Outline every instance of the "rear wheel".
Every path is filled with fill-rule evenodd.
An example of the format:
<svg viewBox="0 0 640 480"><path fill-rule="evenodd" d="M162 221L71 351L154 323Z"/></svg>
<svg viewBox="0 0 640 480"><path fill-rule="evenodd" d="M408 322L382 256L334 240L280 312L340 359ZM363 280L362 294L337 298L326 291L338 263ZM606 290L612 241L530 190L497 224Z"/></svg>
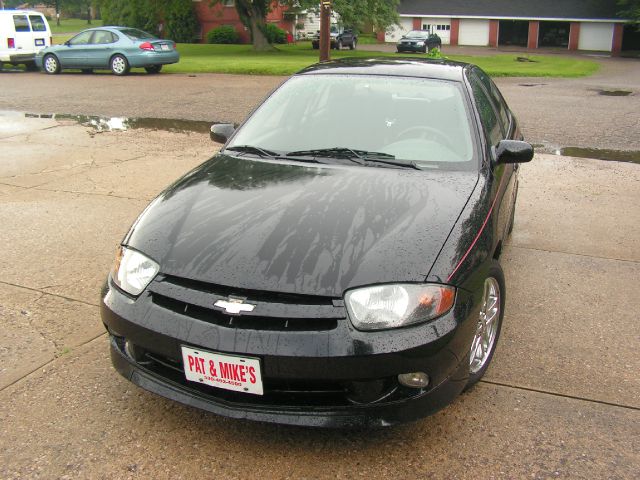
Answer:
<svg viewBox="0 0 640 480"><path fill-rule="evenodd" d="M480 311L477 321L475 334L470 348L469 379L465 389L469 388L478 382L486 372L493 356L501 330L505 298L504 274L497 260L494 260L485 279Z"/></svg>
<svg viewBox="0 0 640 480"><path fill-rule="evenodd" d="M149 74L156 74L160 72L162 68L162 65L155 65L151 66L145 67L146 72Z"/></svg>
<svg viewBox="0 0 640 480"><path fill-rule="evenodd" d="M128 74L130 67L128 61L123 55L117 54L111 58L110 64L110 68L113 74L121 76Z"/></svg>
<svg viewBox="0 0 640 480"><path fill-rule="evenodd" d="M44 69L47 74L58 74L61 68L58 60L56 56L52 54L49 54L44 57L43 62Z"/></svg>
<svg viewBox="0 0 640 480"><path fill-rule="evenodd" d="M351 49L349 50L352 50L356 49L357 44L357 40L354 38L349 48Z"/></svg>

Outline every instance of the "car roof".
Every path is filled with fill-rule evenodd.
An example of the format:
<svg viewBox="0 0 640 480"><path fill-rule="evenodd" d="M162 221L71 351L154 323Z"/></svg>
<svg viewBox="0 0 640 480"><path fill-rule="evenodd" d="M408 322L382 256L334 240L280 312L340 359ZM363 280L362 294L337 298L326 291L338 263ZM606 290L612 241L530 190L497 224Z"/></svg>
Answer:
<svg viewBox="0 0 640 480"><path fill-rule="evenodd" d="M428 78L456 81L462 81L465 69L472 68L472 64L441 59L396 58L388 57L363 59L357 58L349 58L314 64L298 72L297 75L331 74L354 75L371 75Z"/></svg>

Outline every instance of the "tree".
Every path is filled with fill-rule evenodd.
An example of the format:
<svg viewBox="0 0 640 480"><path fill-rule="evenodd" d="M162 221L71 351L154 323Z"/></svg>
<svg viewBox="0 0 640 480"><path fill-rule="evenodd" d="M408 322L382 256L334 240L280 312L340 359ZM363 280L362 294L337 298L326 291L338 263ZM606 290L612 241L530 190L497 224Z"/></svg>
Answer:
<svg viewBox="0 0 640 480"><path fill-rule="evenodd" d="M185 43L193 41L197 27L197 18L193 6L192 0L175 0L170 2L165 11L166 30L167 36L177 42L181 42Z"/></svg>
<svg viewBox="0 0 640 480"><path fill-rule="evenodd" d="M393 24L397 23L399 19L397 11L399 0L333 0L333 8L341 17L344 24L361 29L364 23L370 22L376 29L384 30ZM260 51L273 49L266 36L266 18L272 7L274 0L234 0L235 8L242 23L249 29L254 49ZM291 8L319 10L320 0L289 0L285 3ZM223 0L210 0L210 5L221 4Z"/></svg>
<svg viewBox="0 0 640 480"><path fill-rule="evenodd" d="M271 9L273 0L235 0L234 5L240 19L244 26L248 28L250 32L254 50L259 51L269 50L273 49L267 38L266 31L266 18ZM210 5L221 4L223 0L211 0ZM295 3L291 0L290 4Z"/></svg>
<svg viewBox="0 0 640 480"><path fill-rule="evenodd" d="M640 0L618 0L618 4L622 9L619 13L620 17L631 19L640 27Z"/></svg>
<svg viewBox="0 0 640 480"><path fill-rule="evenodd" d="M399 23L399 16L397 10L399 4L399 0L333 0L333 10L340 15L341 21L345 25L361 29L365 23L370 23L376 31L385 31L389 26Z"/></svg>

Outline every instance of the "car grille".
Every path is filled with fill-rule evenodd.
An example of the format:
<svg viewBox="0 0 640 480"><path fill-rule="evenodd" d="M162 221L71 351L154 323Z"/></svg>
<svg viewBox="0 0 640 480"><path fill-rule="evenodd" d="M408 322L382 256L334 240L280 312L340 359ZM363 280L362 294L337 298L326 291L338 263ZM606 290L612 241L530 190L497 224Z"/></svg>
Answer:
<svg viewBox="0 0 640 480"><path fill-rule="evenodd" d="M153 303L159 307L186 316L227 328L273 331L325 331L337 328L338 322L347 318L343 300L330 297L239 289L168 275L159 275L149 287ZM245 302L256 306L252 312L244 312L238 315L232 315L213 305L219 300L227 300L229 296L246 299Z"/></svg>

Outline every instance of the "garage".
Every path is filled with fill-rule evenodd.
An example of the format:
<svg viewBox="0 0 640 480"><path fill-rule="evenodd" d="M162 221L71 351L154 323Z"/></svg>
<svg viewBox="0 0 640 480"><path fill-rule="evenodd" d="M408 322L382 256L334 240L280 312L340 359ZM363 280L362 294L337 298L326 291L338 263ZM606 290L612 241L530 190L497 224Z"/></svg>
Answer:
<svg viewBox="0 0 640 480"><path fill-rule="evenodd" d="M541 21L539 25L539 38L538 43L539 47L557 47L568 48L570 32L570 22L552 21Z"/></svg>
<svg viewBox="0 0 640 480"><path fill-rule="evenodd" d="M399 41L401 37L413 29L413 18L400 18L400 25L393 25L390 30L385 33L385 42L390 42L395 43Z"/></svg>
<svg viewBox="0 0 640 480"><path fill-rule="evenodd" d="M640 30L638 30L637 26L630 24L624 25L622 44L622 51L630 52L631 51L640 51Z"/></svg>
<svg viewBox="0 0 640 480"><path fill-rule="evenodd" d="M578 46L579 50L602 51L611 51L613 36L614 27L614 23L591 23L583 22L580 27L579 43Z"/></svg>
<svg viewBox="0 0 640 480"><path fill-rule="evenodd" d="M459 37L458 41L459 45L476 46L487 46L489 43L489 35L490 25L489 20L461 19L459 29Z"/></svg>
<svg viewBox="0 0 640 480"><path fill-rule="evenodd" d="M499 36L498 45L511 46L517 46L526 47L528 42L529 21L513 20L499 20Z"/></svg>
<svg viewBox="0 0 640 480"><path fill-rule="evenodd" d="M426 30L432 33L435 33L441 38L442 44L446 45L450 44L451 23L450 19L436 18L421 18L421 26L423 30Z"/></svg>

